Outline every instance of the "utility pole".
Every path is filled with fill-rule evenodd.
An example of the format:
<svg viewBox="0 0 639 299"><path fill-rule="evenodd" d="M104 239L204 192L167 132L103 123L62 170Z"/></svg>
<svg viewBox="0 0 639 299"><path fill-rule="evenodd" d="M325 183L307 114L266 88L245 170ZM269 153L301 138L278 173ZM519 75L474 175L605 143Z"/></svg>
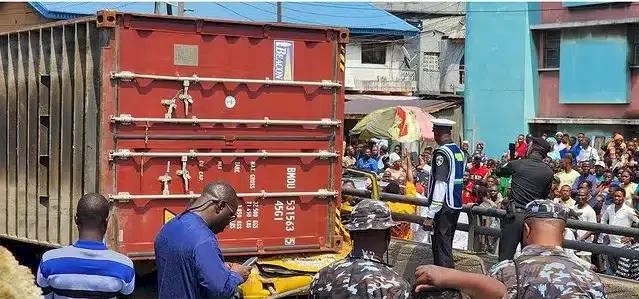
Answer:
<svg viewBox="0 0 639 299"><path fill-rule="evenodd" d="M167 2L166 5L167 15L173 15L173 8L172 4L171 4Z"/></svg>
<svg viewBox="0 0 639 299"><path fill-rule="evenodd" d="M277 21L278 23L282 22L282 3L283 2L279 1L277 3Z"/></svg>
<svg viewBox="0 0 639 299"><path fill-rule="evenodd" d="M184 2L178 2L178 16L183 16L185 11L184 6Z"/></svg>

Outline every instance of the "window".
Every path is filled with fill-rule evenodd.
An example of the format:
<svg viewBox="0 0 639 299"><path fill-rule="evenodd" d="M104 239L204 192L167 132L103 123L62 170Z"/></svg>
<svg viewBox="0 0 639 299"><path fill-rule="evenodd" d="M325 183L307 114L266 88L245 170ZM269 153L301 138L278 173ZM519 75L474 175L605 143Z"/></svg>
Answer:
<svg viewBox="0 0 639 299"><path fill-rule="evenodd" d="M424 52L422 65L423 71L428 72L439 72L439 57L440 53L434 52Z"/></svg>
<svg viewBox="0 0 639 299"><path fill-rule="evenodd" d="M560 43L561 31L547 31L543 33L544 39L543 48L543 68L559 68L560 63Z"/></svg>
<svg viewBox="0 0 639 299"><path fill-rule="evenodd" d="M639 24L631 24L629 31L630 33L630 38L631 54L630 61L631 65L639 65Z"/></svg>
<svg viewBox="0 0 639 299"><path fill-rule="evenodd" d="M387 45L378 43L368 43L364 44L361 44L361 64L379 64L384 65L386 62L386 53Z"/></svg>

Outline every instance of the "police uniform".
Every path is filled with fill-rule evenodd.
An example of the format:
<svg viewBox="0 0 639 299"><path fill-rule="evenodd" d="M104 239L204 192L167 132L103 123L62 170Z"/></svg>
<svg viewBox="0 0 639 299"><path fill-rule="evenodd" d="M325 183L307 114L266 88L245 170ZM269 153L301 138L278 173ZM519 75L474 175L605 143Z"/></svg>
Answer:
<svg viewBox="0 0 639 299"><path fill-rule="evenodd" d="M405 280L378 256L373 252L365 250L354 250L343 260L337 261L319 271L313 279L309 288L310 298L332 298L336 299L343 298L377 298L398 299L411 298L411 285ZM353 209L349 222L345 227L350 231L379 230L388 230L397 224L392 220L390 209L386 203L377 200L365 199L358 203Z"/></svg>
<svg viewBox="0 0 639 299"><path fill-rule="evenodd" d="M455 143L451 142L439 146L433 153L432 168L428 186L428 199L430 203L426 218L433 219L433 238L432 245L434 264L442 267L454 268L454 263L452 253L452 243L462 205L463 176L465 169L465 158L461 149ZM444 119L434 119L432 122L435 129L439 128L451 129L455 122Z"/></svg>
<svg viewBox="0 0 639 299"><path fill-rule="evenodd" d="M531 146L543 152L543 156L538 153L532 154L528 156L524 159L512 161L501 165L496 169L495 174L501 178L512 177L511 184L511 193L508 204L506 208L510 213L501 221L501 234L499 244L499 261L507 260L513 258L517 247L522 238L523 210L528 203L535 200L548 198L550 193L554 174L552 170L543 160L551 146L543 138L534 137Z"/></svg>
<svg viewBox="0 0 639 299"><path fill-rule="evenodd" d="M597 274L586 267L576 258L569 257L562 247L547 247L536 245L530 245L523 248L520 256L512 260L505 260L493 266L489 272L490 276L504 283L507 288L507 295L503 298L514 299L565 298L603 299L607 298L603 284ZM536 200L529 203L525 209L526 217L545 218L552 218L566 220L568 216L568 211L560 205L549 200Z"/></svg>

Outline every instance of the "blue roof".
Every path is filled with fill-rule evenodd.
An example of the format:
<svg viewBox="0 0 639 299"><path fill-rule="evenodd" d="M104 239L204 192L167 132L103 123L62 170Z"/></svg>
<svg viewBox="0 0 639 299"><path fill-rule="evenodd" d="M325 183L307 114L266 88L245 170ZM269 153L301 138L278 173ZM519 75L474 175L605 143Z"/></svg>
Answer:
<svg viewBox="0 0 639 299"><path fill-rule="evenodd" d="M366 2L282 2L282 21L288 23L349 28L352 34L368 34L401 35L413 36L418 34L418 29L384 10ZM264 22L276 22L276 2L185 2L185 16L218 19ZM100 10L115 10L124 12L153 14L154 8L154 2L29 2L32 7L45 18L59 20L70 19L94 14ZM177 14L177 6L172 9ZM166 5L162 5L163 12Z"/></svg>

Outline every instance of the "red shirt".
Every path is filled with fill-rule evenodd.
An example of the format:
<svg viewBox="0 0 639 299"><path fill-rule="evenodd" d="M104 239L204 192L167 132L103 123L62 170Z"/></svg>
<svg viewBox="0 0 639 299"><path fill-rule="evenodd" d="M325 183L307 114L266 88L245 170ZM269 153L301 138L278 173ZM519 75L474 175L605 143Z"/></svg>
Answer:
<svg viewBox="0 0 639 299"><path fill-rule="evenodd" d="M486 176L488 174L489 170L486 166L482 165L478 166L480 167L475 167L474 165L469 168L469 180L470 182L483 180Z"/></svg>
<svg viewBox="0 0 639 299"><path fill-rule="evenodd" d="M490 170L485 166L481 165L479 167L475 167L474 165L469 168L469 176L468 183L466 187L466 189L469 193L469 197L471 202L477 202L478 198L476 198L472 193L473 188L474 190L474 185L476 181L480 181L484 179Z"/></svg>
<svg viewBox="0 0 639 299"><path fill-rule="evenodd" d="M522 143L518 143L516 147L516 157L520 159L525 157L526 155L527 150L527 146L526 142L520 142Z"/></svg>

